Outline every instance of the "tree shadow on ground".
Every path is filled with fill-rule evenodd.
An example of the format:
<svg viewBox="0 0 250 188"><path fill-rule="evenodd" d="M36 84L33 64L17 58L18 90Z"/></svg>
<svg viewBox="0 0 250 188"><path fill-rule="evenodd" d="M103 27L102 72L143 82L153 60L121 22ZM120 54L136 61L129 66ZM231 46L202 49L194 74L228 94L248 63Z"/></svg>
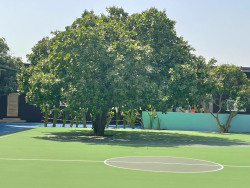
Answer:
<svg viewBox="0 0 250 188"><path fill-rule="evenodd" d="M189 146L250 146L250 143L235 139L233 140L227 138L223 138L209 135L210 136L192 135L172 132L158 131L149 131L145 130L137 131L105 130L105 136L102 137L98 136L93 136L93 130L73 130L65 132L44 132L44 136L34 138L45 140L55 141L62 142L78 142L90 144L115 145L125 146L140 147L148 147L152 146L157 147L166 147Z"/></svg>

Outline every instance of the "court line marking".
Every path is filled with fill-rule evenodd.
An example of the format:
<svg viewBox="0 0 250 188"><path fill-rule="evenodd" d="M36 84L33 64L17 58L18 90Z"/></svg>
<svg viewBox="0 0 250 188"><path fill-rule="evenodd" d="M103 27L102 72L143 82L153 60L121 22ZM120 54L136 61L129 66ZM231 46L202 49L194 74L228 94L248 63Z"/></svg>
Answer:
<svg viewBox="0 0 250 188"><path fill-rule="evenodd" d="M11 136L11 134L7 134L7 135L0 136L0 140L2 138L5 138Z"/></svg>
<svg viewBox="0 0 250 188"><path fill-rule="evenodd" d="M60 159L43 159L21 158L0 158L0 160L18 161L41 161L58 162L84 162L103 163L103 162L106 164L105 162L109 160L109 159L103 161L93 160L78 160ZM245 168L250 168L250 166L238 165L223 165L216 163L214 164L216 165L204 164L197 164L179 163L173 163L155 162L135 162L117 161L110 161L112 164L112 162L117 163L115 162L120 163L140 163L157 164L163 164L170 165L168 164L179 165L195 165L212 166L223 166L228 167ZM175 157L178 158L184 158L182 157ZM156 156L159 157L164 157L162 156ZM191 158L185 158L188 159L193 159ZM108 164L107 164L107 165L111 166ZM10 135L5 135L8 136ZM144 156L147 157L149 156ZM200 161L202 161L201 159ZM209 160L208 162L210 162ZM214 163L213 161L212 163Z"/></svg>
<svg viewBox="0 0 250 188"><path fill-rule="evenodd" d="M243 168L250 168L250 166L244 166L230 165L224 165L222 166L230 167Z"/></svg>
<svg viewBox="0 0 250 188"><path fill-rule="evenodd" d="M147 164L159 164L174 165L190 165L190 166L194 165L195 167L195 165L200 166L221 166L221 165L221 164L217 164L213 165L209 164L196 164L180 163L173 163L157 162L137 162L121 161L109 161L109 163L125 163L138 164L142 163L142 164L146 163L145 164L149 163ZM250 168L250 166L245 166L229 165L222 165L222 166L230 167L246 168Z"/></svg>
<svg viewBox="0 0 250 188"><path fill-rule="evenodd" d="M199 166L222 166L219 164L213 164L215 165L207 164L197 164L181 163L174 163L158 162L138 162L122 161L107 161L110 163L124 163L139 164L157 164L172 165L188 165L193 166L191 165L196 166L196 165Z"/></svg>
<svg viewBox="0 0 250 188"><path fill-rule="evenodd" d="M15 161L43 161L58 162L94 162L92 163L98 162L102 162L103 164L103 161L91 160L72 160L56 159L32 159L16 158L0 158L0 160L4 160Z"/></svg>
<svg viewBox="0 0 250 188"><path fill-rule="evenodd" d="M144 171L157 172L155 173L161 172L178 173L189 173L187 174L196 173L200 173L215 172L223 169L224 167L223 165L213 162L204 160L189 158L181 157L165 156L127 156L125 157L121 157L111 158L104 161L105 164L112 167L124 169L135 170L140 171ZM181 172L175 171L177 172L164 170L142 170L142 169L121 167L109 164L108 161L114 159L128 158L130 157L139 158L139 157L143 158L147 158L151 157L160 158L168 157L171 158L188 159L199 161L214 163L215 165L213 166L219 166L220 168L213 170L206 171L192 172Z"/></svg>

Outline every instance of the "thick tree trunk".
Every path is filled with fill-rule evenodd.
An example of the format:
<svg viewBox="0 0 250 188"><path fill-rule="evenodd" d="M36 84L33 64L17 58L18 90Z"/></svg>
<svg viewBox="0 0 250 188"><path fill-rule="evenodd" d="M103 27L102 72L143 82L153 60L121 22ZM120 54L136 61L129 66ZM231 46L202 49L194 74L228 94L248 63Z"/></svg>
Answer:
<svg viewBox="0 0 250 188"><path fill-rule="evenodd" d="M97 113L94 116L94 120L92 121L94 133L95 136L104 136L105 124L106 126L107 120L107 112L105 111Z"/></svg>

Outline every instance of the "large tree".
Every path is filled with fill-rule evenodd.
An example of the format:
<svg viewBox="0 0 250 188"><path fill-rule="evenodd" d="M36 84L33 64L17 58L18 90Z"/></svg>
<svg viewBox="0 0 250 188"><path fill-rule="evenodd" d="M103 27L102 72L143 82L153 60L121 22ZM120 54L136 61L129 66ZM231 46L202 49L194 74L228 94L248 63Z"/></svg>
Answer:
<svg viewBox="0 0 250 188"><path fill-rule="evenodd" d="M38 101L48 94L40 92L47 88L59 98L60 102L74 109L89 109L93 117L92 121L95 135L104 135L104 131L107 118L107 113L114 107L121 108L125 110L134 109L152 104L158 107L161 102L166 83L170 77L168 69L179 64L192 62L193 55L191 54L192 48L181 37L177 37L174 27L174 22L167 18L166 13L153 8L138 14L134 14L130 16L121 8L112 7L108 9L108 15L95 15L94 12L84 11L81 18L76 19L71 26L66 27L65 31L59 32L55 32L51 39L46 38L40 41L33 49L33 53L28 56L32 64L28 72L23 70L20 77L21 83L19 89L27 93L28 102L32 103L36 103L36 90L42 96L37 98ZM42 82L42 78L45 78L49 76L48 82ZM33 87L38 84L40 87ZM50 85L48 88L46 84Z"/></svg>
<svg viewBox="0 0 250 188"><path fill-rule="evenodd" d="M21 67L22 63L21 59L13 56L11 54L8 46L4 38L0 38L0 96L4 95L8 95L9 93L16 92L17 89L16 74L20 67Z"/></svg>

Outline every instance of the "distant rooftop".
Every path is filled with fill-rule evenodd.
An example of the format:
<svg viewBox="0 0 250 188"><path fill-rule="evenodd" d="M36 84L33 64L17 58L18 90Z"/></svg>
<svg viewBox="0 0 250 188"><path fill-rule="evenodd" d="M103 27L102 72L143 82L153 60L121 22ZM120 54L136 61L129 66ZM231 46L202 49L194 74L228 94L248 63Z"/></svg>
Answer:
<svg viewBox="0 0 250 188"><path fill-rule="evenodd" d="M241 67L243 73L244 72L250 72L250 67Z"/></svg>

